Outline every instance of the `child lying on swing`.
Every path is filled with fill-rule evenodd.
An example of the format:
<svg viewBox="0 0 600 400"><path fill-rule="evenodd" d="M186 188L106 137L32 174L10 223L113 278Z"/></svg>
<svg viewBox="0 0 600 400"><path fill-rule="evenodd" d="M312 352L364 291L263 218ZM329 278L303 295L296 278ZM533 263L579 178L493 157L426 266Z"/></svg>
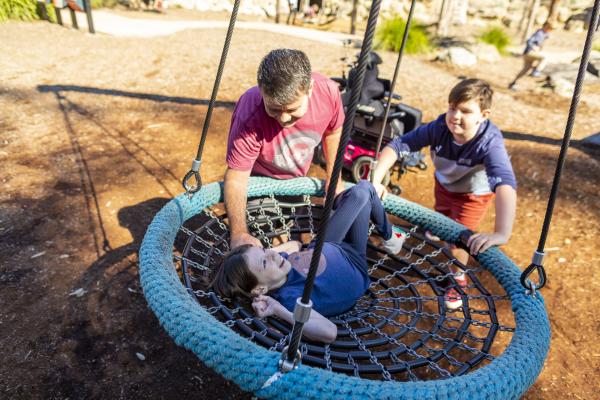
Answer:
<svg viewBox="0 0 600 400"><path fill-rule="evenodd" d="M313 308L310 318L304 326L304 334L310 339L327 343L333 342L337 335L337 326L326 318L338 315L350 309L368 288L370 283L366 258L369 224L369 220L373 221L378 231L384 239L383 247L389 252L395 254L400 253L405 236L402 230L390 224L380 200L372 184L367 181L363 181L344 191L336 198L328 226L311 297ZM268 249L247 244L235 248L226 256L211 286L220 296L232 298L242 296L253 300L252 306L259 317L275 316L293 325L293 311L297 298L301 297L313 252L314 240L306 250L301 250L300 241L290 241L274 248Z"/></svg>

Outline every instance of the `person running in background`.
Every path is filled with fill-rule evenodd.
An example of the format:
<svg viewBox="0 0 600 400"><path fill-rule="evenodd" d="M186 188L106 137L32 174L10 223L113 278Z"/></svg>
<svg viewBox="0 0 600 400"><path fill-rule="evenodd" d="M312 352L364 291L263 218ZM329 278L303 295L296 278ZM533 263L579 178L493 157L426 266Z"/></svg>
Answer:
<svg viewBox="0 0 600 400"><path fill-rule="evenodd" d="M523 67L514 79L509 85L509 89L513 90L517 90L517 81L525 75L531 70L530 76L535 77L539 77L546 64L546 57L542 51L543 44L549 37L549 33L552 31L553 27L549 22L546 22L541 29L539 29L527 40L525 49L523 55Z"/></svg>

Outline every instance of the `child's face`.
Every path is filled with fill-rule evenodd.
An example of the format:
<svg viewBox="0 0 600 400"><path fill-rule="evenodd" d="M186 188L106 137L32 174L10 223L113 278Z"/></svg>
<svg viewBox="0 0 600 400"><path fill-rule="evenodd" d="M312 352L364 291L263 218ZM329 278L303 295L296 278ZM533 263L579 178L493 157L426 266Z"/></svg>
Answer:
<svg viewBox="0 0 600 400"><path fill-rule="evenodd" d="M258 281L258 292L254 294L262 294L271 289L279 287L285 283L288 274L291 268L290 262L281 256L277 252L270 249L266 249L252 246L244 254L250 271L255 275Z"/></svg>
<svg viewBox="0 0 600 400"><path fill-rule="evenodd" d="M455 140L460 143L463 143L473 138L476 134L479 128L480 124L486 120L490 114L490 110L481 110L478 100L470 100L465 102L457 104L450 104L445 119L446 123Z"/></svg>

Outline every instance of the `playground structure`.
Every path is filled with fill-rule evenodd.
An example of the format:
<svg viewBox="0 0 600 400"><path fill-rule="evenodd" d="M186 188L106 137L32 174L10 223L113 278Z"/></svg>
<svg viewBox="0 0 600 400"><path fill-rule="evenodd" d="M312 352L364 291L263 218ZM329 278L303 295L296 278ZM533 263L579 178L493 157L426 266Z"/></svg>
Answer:
<svg viewBox="0 0 600 400"><path fill-rule="evenodd" d="M205 278L210 277L212 268L229 249L226 216L217 217L211 207L223 200L222 185L213 184L203 188L199 172L205 138L228 50L239 5L235 2L197 155L183 181L187 193L173 200L160 211L149 228L140 252L142 285L150 306L175 340L195 352L203 361L242 387L262 397L276 398L321 397L334 392L344 397L366 398L376 391L380 396L392 398L519 398L535 380L541 369L549 347L550 329L542 298L537 291L545 286L546 280L543 264L545 244L562 169L568 148L582 83L591 47L592 29L588 33L539 244L531 264L522 272L496 249L492 248L475 257L506 291L512 303L516 326L512 341L495 361L463 377L466 372L491 354L486 346L472 361L461 364L462 357L448 354L451 350L462 343L465 325L490 326L493 332L512 329L498 324L494 316L494 300L500 299L482 285L477 285L485 299L462 292L463 305L470 300L483 300L491 308L483 311L464 305L461 329L456 330L444 324L453 319L442 305L436 282L450 279L450 287L456 286L453 274L445 269L454 260L431 262L438 253L427 254L403 268L392 267L387 276L379 276L376 271L385 264L386 258L374 259L369 272L374 286L382 284L383 290L368 294L364 309L360 300L353 310L331 321L338 325L339 336L347 335L359 354L344 340L331 344L339 348L334 354L328 346L315 352L323 357L319 363L331 372L334 358L347 360L348 366L338 366L339 370L362 377L356 358L368 359L361 372L375 374L384 381L399 381L391 374L398 371L406 374L404 383L395 382L385 385L317 371L299 364L309 345L301 342L302 330L312 307L309 300L334 196L333 190L327 193L316 238L315 248L303 293L296 303L293 327L275 324L275 333L258 318L247 313L237 303L231 308L223 305L223 299L214 302L216 295L203 289L193 290L191 283L203 281L187 274L191 266ZM273 203L266 208L260 207L256 217L247 212L248 224L265 245L270 246L273 237L307 233L314 237L313 206L308 199L323 194L319 182L302 179L279 183L267 178L252 178L247 197L270 197ZM432 232L446 242L460 245L470 233L463 230L459 224L396 198L387 198L386 210L412 224L411 235L421 228ZM330 180L337 181L341 171L343 155L351 135L381 1L373 0L357 68L357 79L353 82L341 139ZM439 305L437 312L426 311L425 315L437 320L430 332L416 328L417 339L406 336L411 330L406 323L394 321L393 313L407 311L402 304L413 301L421 304L414 291L407 296L397 292L424 283L432 287ZM182 228L189 238L181 256L174 255L181 263L188 292L177 290L172 283L177 277L173 268L171 251L164 243L172 243L184 223L203 212L207 217L196 231ZM308 233L299 222L298 204L291 204L288 217L284 216L278 197L303 195L308 208ZM247 334L249 341L227 333L216 324L213 316L221 312L227 319L225 326L238 329ZM215 305L200 307L179 293L193 293L200 298L210 298ZM270 343L270 350L282 349L276 368L274 354L253 347L250 342ZM391 99L410 22L409 16L394 77L388 92ZM378 155L391 105L388 100L376 151ZM180 310L186 310L185 321L195 320L193 324L184 323L172 310L173 303ZM426 241L406 248L409 257L426 245ZM432 385L419 385L433 371L439 372ZM377 307L383 293L394 306ZM471 314L491 316L489 323L472 319ZM403 284L387 288L387 281L397 277ZM425 378L412 372L420 366L426 367ZM383 321L394 330L390 333L372 319ZM411 270L422 279L412 283L408 281ZM433 263L424 270L414 268L426 260ZM596 0L593 20L597 21L600 1ZM441 332L459 332L455 338L445 337ZM302 382L316 383L308 393ZM536 270L540 280L536 283L529 278ZM493 334L483 341L488 347L494 341ZM470 333L468 338L477 342L482 338ZM392 348L372 348L389 342ZM358 330L368 334L366 339L359 338ZM201 243L204 248L193 250L195 242ZM240 363L244 371L231 372ZM210 236L198 235L205 227ZM192 253L200 257L196 262L190 258ZM424 310L417 305L417 314L421 316ZM440 343L423 343L433 338ZM440 274L426 275L436 269ZM279 340L269 342L269 336Z"/></svg>

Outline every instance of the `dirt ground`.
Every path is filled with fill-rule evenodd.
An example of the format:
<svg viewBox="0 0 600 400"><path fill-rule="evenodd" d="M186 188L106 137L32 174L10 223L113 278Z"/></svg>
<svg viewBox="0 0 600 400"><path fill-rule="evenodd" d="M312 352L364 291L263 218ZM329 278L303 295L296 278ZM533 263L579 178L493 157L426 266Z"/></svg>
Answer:
<svg viewBox="0 0 600 400"><path fill-rule="evenodd" d="M194 158L224 36L224 30L184 31L172 36L143 40L91 35L44 23L11 23L0 24L0 289L0 397L31 399L160 398L243 399L252 398L199 362L193 354L175 345L146 305L138 280L137 251L146 227L157 210L173 196L181 193L180 181ZM598 297L600 251L594 243L599 234L600 205L596 200L600 171L600 149L582 143L582 138L600 131L600 104L585 100L580 107L547 245L548 284L543 291L553 331L551 348L541 376L525 395L525 399L600 398L592 385L600 371ZM538 240L570 101L536 88L532 77L517 94L504 89L521 64L510 56L495 64L479 64L477 69L456 70L432 62L426 56L405 58L398 90L406 102L423 110L426 121L445 111L445 96L460 74L488 78L496 90L493 119L503 130L519 183L518 213L513 238L503 250L520 266L528 265ZM329 75L340 75L342 48L258 32L242 31L234 37L207 143L201 171L205 183L223 179L225 144L232 107L245 88L253 85L259 59L272 47L296 47L307 52L315 69ZM423 172L405 175L400 182L406 198L432 207L432 167ZM558 36L554 46L582 47L584 35ZM394 54L384 54L383 76L393 72ZM582 98L599 91L598 85L586 86ZM492 229L494 216L490 211L482 229ZM315 166L310 173L323 177L323 171Z"/></svg>

